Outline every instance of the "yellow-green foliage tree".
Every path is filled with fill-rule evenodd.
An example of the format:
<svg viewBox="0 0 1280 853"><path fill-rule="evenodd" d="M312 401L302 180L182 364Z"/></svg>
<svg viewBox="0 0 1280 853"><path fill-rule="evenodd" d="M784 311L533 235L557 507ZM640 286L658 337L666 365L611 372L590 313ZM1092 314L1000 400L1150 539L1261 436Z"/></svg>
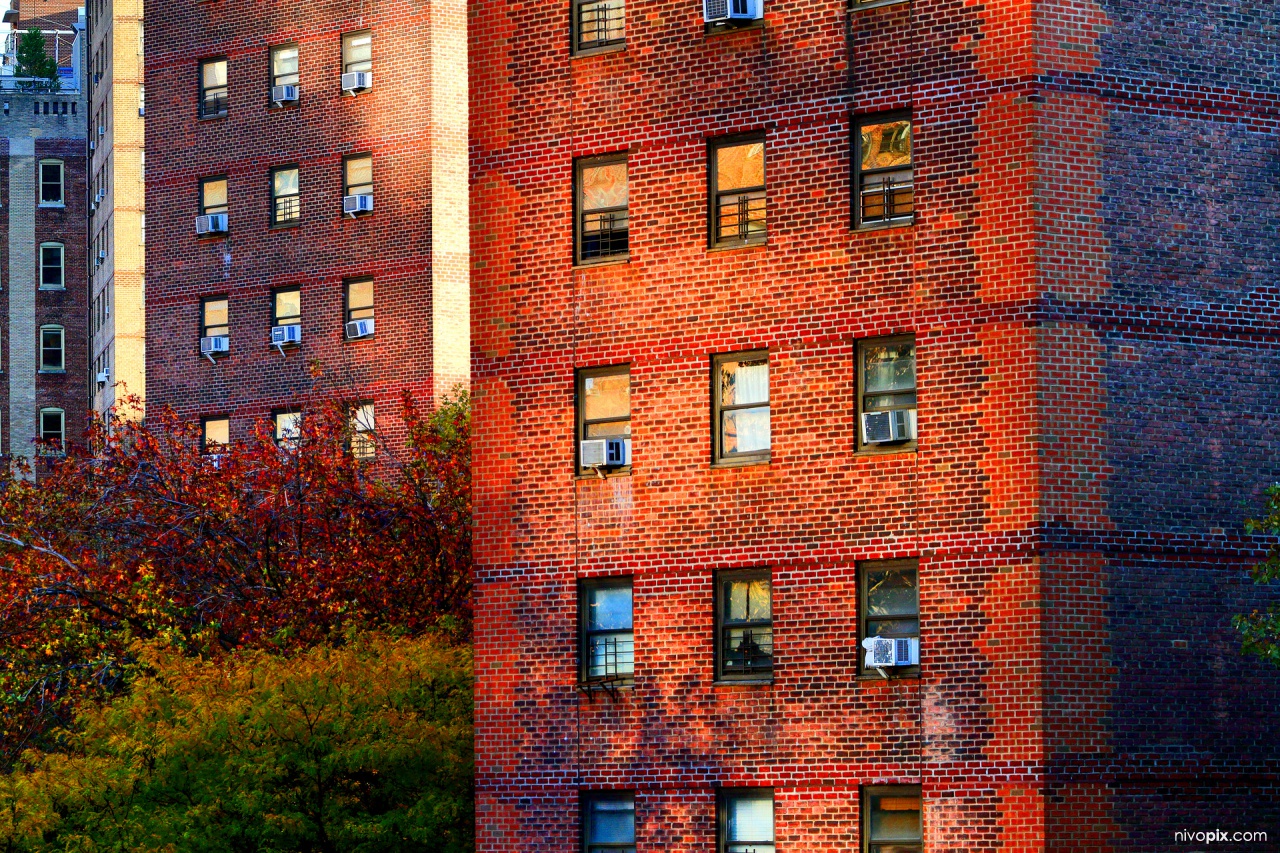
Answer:
<svg viewBox="0 0 1280 853"><path fill-rule="evenodd" d="M156 646L141 649L139 669L129 693L104 706L86 706L62 753L29 753L20 769L0 779L0 850L4 853L238 853L242 851L314 851L318 853L464 852L473 849L471 660L469 651L428 638L391 639L367 634L349 637L340 647L326 644L286 657L277 652L244 650L209 662Z"/></svg>
<svg viewBox="0 0 1280 853"><path fill-rule="evenodd" d="M1280 666L1280 604L1272 604L1266 608L1237 616L1235 622L1243 637L1245 651L1259 656ZM1247 533L1262 534L1272 537L1280 536L1280 485L1274 485L1266 491L1266 513L1262 518L1250 520L1246 523ZM1252 569L1254 580L1259 584L1273 584L1280 580L1280 545L1273 545L1266 558Z"/></svg>

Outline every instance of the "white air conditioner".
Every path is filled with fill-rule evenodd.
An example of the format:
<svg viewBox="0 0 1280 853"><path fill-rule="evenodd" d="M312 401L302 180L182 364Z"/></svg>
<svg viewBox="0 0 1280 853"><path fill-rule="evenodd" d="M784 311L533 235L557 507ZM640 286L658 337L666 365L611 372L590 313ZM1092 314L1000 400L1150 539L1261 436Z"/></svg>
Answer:
<svg viewBox="0 0 1280 853"><path fill-rule="evenodd" d="M229 352L229 336L225 335L209 336L200 338L200 353L204 356L211 357L216 354L223 354Z"/></svg>
<svg viewBox="0 0 1280 853"><path fill-rule="evenodd" d="M284 325L274 326L271 331L271 345L277 347L299 344L301 339L301 326L297 324L288 324Z"/></svg>
<svg viewBox="0 0 1280 853"><path fill-rule="evenodd" d="M110 378L110 368L105 368L96 374L96 381L98 385L104 385L108 383Z"/></svg>
<svg viewBox="0 0 1280 853"><path fill-rule="evenodd" d="M371 213L374 208L374 198L372 194L360 194L356 195L348 195L343 197L343 213L354 217L362 213Z"/></svg>
<svg viewBox="0 0 1280 853"><path fill-rule="evenodd" d="M866 652L864 667L878 669L897 667L915 666L919 664L919 638L902 638L868 637L861 642Z"/></svg>
<svg viewBox="0 0 1280 853"><path fill-rule="evenodd" d="M91 151L96 150L96 141L94 140L90 140L89 143L89 150Z"/></svg>
<svg viewBox="0 0 1280 853"><path fill-rule="evenodd" d="M108 252L104 249L100 249L98 253L98 262L104 262L107 258Z"/></svg>
<svg viewBox="0 0 1280 853"><path fill-rule="evenodd" d="M105 126L100 125L98 128L98 136L100 137L105 136L106 130Z"/></svg>
<svg viewBox="0 0 1280 853"><path fill-rule="evenodd" d="M581 467L588 468L619 467L631 464L631 440L622 438L584 440L580 442L579 454Z"/></svg>
<svg viewBox="0 0 1280 853"><path fill-rule="evenodd" d="M735 21L748 21L757 20L762 17L762 0L703 0L704 12L704 22L709 23L723 23Z"/></svg>
<svg viewBox="0 0 1280 853"><path fill-rule="evenodd" d="M346 322L345 327L345 331L347 339L356 339L366 337L374 334L375 326L373 317Z"/></svg>
<svg viewBox="0 0 1280 853"><path fill-rule="evenodd" d="M911 440L917 437L916 409L862 413L863 444L871 445Z"/></svg>
<svg viewBox="0 0 1280 853"><path fill-rule="evenodd" d="M294 103L298 101L300 96L300 88L296 85L283 85L279 86L273 86L271 90L271 99L274 105L279 106L288 103Z"/></svg>
<svg viewBox="0 0 1280 853"><path fill-rule="evenodd" d="M103 200L105 191L100 189L96 193L94 199L94 203L99 203Z"/></svg>
<svg viewBox="0 0 1280 853"><path fill-rule="evenodd" d="M341 88L345 94L356 94L367 90L372 87L372 71L358 71L345 73L341 75Z"/></svg>
<svg viewBox="0 0 1280 853"><path fill-rule="evenodd" d="M196 235L219 234L226 233L228 229L228 215L224 213L220 214L204 215L196 217Z"/></svg>

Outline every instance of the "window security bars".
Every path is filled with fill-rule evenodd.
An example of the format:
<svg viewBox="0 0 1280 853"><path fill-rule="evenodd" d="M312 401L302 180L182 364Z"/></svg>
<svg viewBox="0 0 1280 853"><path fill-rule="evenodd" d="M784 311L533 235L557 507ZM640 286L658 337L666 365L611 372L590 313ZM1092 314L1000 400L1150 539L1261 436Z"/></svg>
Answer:
<svg viewBox="0 0 1280 853"><path fill-rule="evenodd" d="M625 7L622 0L588 0L575 4L576 50L583 51L619 44L624 41L625 25Z"/></svg>

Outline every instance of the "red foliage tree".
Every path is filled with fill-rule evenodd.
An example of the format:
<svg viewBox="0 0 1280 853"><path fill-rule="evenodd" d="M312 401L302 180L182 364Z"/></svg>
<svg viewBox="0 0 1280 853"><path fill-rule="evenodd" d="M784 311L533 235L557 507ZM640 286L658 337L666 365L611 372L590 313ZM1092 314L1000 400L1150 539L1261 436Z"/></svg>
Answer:
<svg viewBox="0 0 1280 853"><path fill-rule="evenodd" d="M111 434L95 427L88 438L95 452L54 461L36 483L9 469L0 477L0 769L72 717L79 700L107 695L120 688L133 641L160 638L194 653L244 647L297 648L340 637L350 628L377 628L414 633L437 631L462 641L470 635L470 500L469 403L464 394L425 416L406 398L403 409L408 441L396 450L377 439L374 459L354 459L348 405L341 400L309 407L298 440L282 448L262 428L250 440L204 453L199 430L166 412L152 413L144 423L120 419Z"/></svg>

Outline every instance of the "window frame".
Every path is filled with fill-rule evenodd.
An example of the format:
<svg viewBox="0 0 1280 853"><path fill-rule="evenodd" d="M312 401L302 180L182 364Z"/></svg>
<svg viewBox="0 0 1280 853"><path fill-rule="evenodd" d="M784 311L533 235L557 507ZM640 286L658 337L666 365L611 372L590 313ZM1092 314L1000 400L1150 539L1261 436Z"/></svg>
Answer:
<svg viewBox="0 0 1280 853"><path fill-rule="evenodd" d="M296 163L274 167L269 170L269 188L271 199L271 228L287 228L299 226L302 219L301 196L301 169ZM297 193L281 195L277 194L276 180L278 175L290 171L296 173ZM288 202L291 198L293 202L293 215L288 218L281 218L281 202Z"/></svg>
<svg viewBox="0 0 1280 853"><path fill-rule="evenodd" d="M574 264L578 266L589 266L629 262L630 238L629 229L630 175L628 151L577 158L574 163L573 182L573 198ZM585 169L618 164L623 164L627 173L627 205L622 208L601 208L591 212L596 213L614 214L620 209L626 222L627 240L627 250L588 258L583 257L583 242L585 219L587 212L583 206L582 189L582 174Z"/></svg>
<svg viewBox="0 0 1280 853"><path fill-rule="evenodd" d="M38 412L38 419L39 437L41 452L37 455L48 456L64 456L66 452L66 411L59 407L41 407ZM48 443L50 439L45 436L45 415L57 414L59 418L59 427L56 450L50 450Z"/></svg>
<svg viewBox="0 0 1280 853"><path fill-rule="evenodd" d="M226 117L229 113L229 77L230 63L226 57L210 57L199 61L197 65L198 71L199 96L198 105L198 118L203 120ZM223 63L225 83L221 86L207 87L205 80L205 67L219 62ZM213 96L215 105L220 102L222 106L219 111L208 112L206 108L210 99L210 93L221 90L221 101L217 100L217 95Z"/></svg>
<svg viewBox="0 0 1280 853"><path fill-rule="evenodd" d="M66 170L64 161L56 158L46 158L39 161L37 174L38 186L38 208L66 208ZM44 171L47 166L56 166L58 170L58 178L57 182L58 192L57 200L45 200L44 195L45 187L53 182L46 182Z"/></svg>
<svg viewBox="0 0 1280 853"><path fill-rule="evenodd" d="M301 56L300 45L296 42L285 42L271 46L268 50L268 78L269 88L268 95L270 95L270 90L278 86L291 85L300 87L301 71ZM277 74L275 69L277 53L291 49L296 52L298 70L290 74ZM295 78L292 82L281 82L282 78L291 76Z"/></svg>
<svg viewBox="0 0 1280 853"><path fill-rule="evenodd" d="M373 72L372 28L359 29L341 34L341 61L343 74L364 71ZM369 47L369 60L360 60L354 61L348 60L348 50L350 41L362 35L368 35L370 40ZM361 64L368 63L368 68L351 68L352 64Z"/></svg>
<svg viewBox="0 0 1280 853"><path fill-rule="evenodd" d="M728 569L717 573L714 578L715 588L714 592L715 610L714 618L715 642L714 656L715 660L715 681L725 683L751 683L772 682L776 666L776 658L773 651L774 597L774 587L771 569L767 568ZM746 620L730 623L725 616L725 585L732 582L765 579L769 584L770 617L767 624L769 633L769 662L767 668L759 668L753 671L727 672L726 665L727 632L739 628L750 629L762 620Z"/></svg>
<svg viewBox="0 0 1280 853"><path fill-rule="evenodd" d="M884 679L877 670L865 666L865 650L861 643L869 637L868 626L869 621L882 621L902 620L903 616L868 618L867 593L867 581L869 572L878 569L911 568L915 575L916 603L915 615L916 629L915 634L901 635L891 634L882 636L901 638L908 637L921 638L920 623L920 575L918 558L896 558L892 559L859 561L855 567L857 590L857 673L859 678ZM920 665L906 667L896 667L886 670L890 679L903 678L918 678L920 674Z"/></svg>
<svg viewBox="0 0 1280 853"><path fill-rule="evenodd" d="M851 229L860 231L913 226L915 221L914 195L915 191L914 166L915 162L915 126L910 108L890 111L852 115L851 124L851 219ZM862 220L862 192L863 180L861 140L861 129L866 126L904 120L909 123L911 135L911 161L909 167L888 167L872 170L867 173L873 175L897 171L911 171L912 207L910 215L904 217L866 222ZM906 2L906 0L887 0L887 2ZM861 8L855 4L854 8Z"/></svg>
<svg viewBox="0 0 1280 853"><path fill-rule="evenodd" d="M39 243L38 291L60 291L66 289L66 247L64 243L53 241ZM57 249L59 261L57 267L59 280L57 284L48 284L45 280L45 270L53 268L45 263L45 252L49 249Z"/></svg>
<svg viewBox="0 0 1280 853"><path fill-rule="evenodd" d="M376 285L375 278L371 276L360 276L343 280L343 323L345 329L345 324L358 319L375 319L375 335L376 333ZM363 307L353 308L351 304L351 286L367 282L371 285L371 303L367 308ZM366 316L356 317L352 316L352 311L363 311L367 309L370 313ZM363 338L347 340L363 340Z"/></svg>
<svg viewBox="0 0 1280 853"><path fill-rule="evenodd" d="M200 298L199 328L199 338L225 336L229 340L230 324L229 297L222 295L213 295ZM224 302L226 306L227 319L225 325L209 325L207 321L207 306L216 302ZM219 334L210 334L210 329L222 328L226 330Z"/></svg>
<svg viewBox="0 0 1280 853"><path fill-rule="evenodd" d="M205 455L216 455L218 451L211 449L209 444L208 427L210 423L221 421L227 423L227 430L228 440L226 444L218 444L219 447L224 448L230 444L230 419L228 415L213 415L201 417L201 453Z"/></svg>
<svg viewBox="0 0 1280 853"><path fill-rule="evenodd" d="M42 374L64 374L66 370L66 336L65 327L55 324L47 324L39 327L38 332L38 372ZM58 343L57 350L59 357L58 367L48 367L45 361L45 353L50 349L45 344L44 336L48 332L56 332L58 336Z"/></svg>
<svg viewBox="0 0 1280 853"><path fill-rule="evenodd" d="M607 6L614 0L571 0L570 9L570 56L587 56L623 50L626 46L626 16L627 10L625 0L621 0L622 8L622 34L620 38L585 43L581 40L582 32L582 7L593 5Z"/></svg>
<svg viewBox="0 0 1280 853"><path fill-rule="evenodd" d="M757 849L762 848L769 853L776 851L777 823L776 794L772 787L732 787L719 789L717 793L716 810L717 838L717 853L728 853L730 842L728 837L729 803L731 799L768 799L771 804L773 816L773 840L769 842L759 841L740 841L731 843L750 845Z"/></svg>
<svg viewBox="0 0 1280 853"><path fill-rule="evenodd" d="M634 683L635 667L635 594L634 577L630 575L614 575L578 579L577 590L578 627L577 635L578 657L578 681L581 686L608 685L617 687L630 686ZM590 589L616 589L627 588L631 595L631 648L632 670L629 674L602 675L594 676L590 674L590 648L593 634L617 634L623 632L615 630L605 630L591 631L588 627L589 610L587 594Z"/></svg>
<svg viewBox="0 0 1280 853"><path fill-rule="evenodd" d="M631 377L630 363L617 364L575 369L575 433L576 439L574 449L575 468L579 476L595 476L595 470L591 468L584 468L581 463L581 451L580 442L587 440L586 433L588 427L598 423L613 423L622 420L618 418L602 419L588 421L585 414L585 385L587 379L624 374L628 376L628 390L630 399ZM607 475L625 475L631 473L631 465L610 468L603 473ZM629 407L627 419L628 427L631 422L631 410Z"/></svg>
<svg viewBox="0 0 1280 853"><path fill-rule="evenodd" d="M631 790L592 790L579 792L579 821L580 849L581 853L594 853L594 851L617 851L617 853L636 853L636 833L633 829L633 837L630 844L612 844L592 845L590 835L590 811L592 803L601 802L630 802L633 816L633 827L638 827L635 792Z"/></svg>
<svg viewBox="0 0 1280 853"><path fill-rule="evenodd" d="M708 249L718 249L762 246L768 243L768 156L769 146L766 132L762 130L707 139L707 177ZM757 187L740 188L723 192L746 196L759 191L765 203L764 226L758 237L720 239L720 201L721 191L718 185L718 157L721 149L748 145L759 143L763 146L763 161L762 168L764 183Z"/></svg>
<svg viewBox="0 0 1280 853"><path fill-rule="evenodd" d="M362 152L344 156L342 169L343 191L343 196L360 195L375 195L375 189L372 152ZM350 183L349 166L350 162L366 159L370 162L370 181L366 184L354 184ZM368 192L352 192L366 186Z"/></svg>
<svg viewBox="0 0 1280 853"><path fill-rule="evenodd" d="M916 371L916 381L914 389L916 395L917 429L918 429L919 395L919 369L918 346L915 333L855 340L854 354L855 386L854 414L855 452L862 454L890 454L916 452L918 445L918 439L909 439L901 442L874 444L864 443L862 416L866 411L864 407L865 389L864 353L867 348L874 346L888 346L911 342ZM904 409L900 407L889 411Z"/></svg>
<svg viewBox="0 0 1280 853"><path fill-rule="evenodd" d="M865 785L860 787L861 842L860 847L861 853L875 853L881 844L905 850L915 849L915 853L924 853L924 799L922 793L922 786L918 784L908 785ZM883 842L874 841L871 837L871 798L876 795L885 796L914 796L920 802L920 842L903 842L899 841Z"/></svg>
<svg viewBox="0 0 1280 853"><path fill-rule="evenodd" d="M375 400L371 399L362 399L351 404L349 412L349 425L351 433L348 449L356 460L365 461L374 459L377 454L376 440L377 436ZM368 430L360 429L361 423L359 419L361 410L367 406L374 421Z"/></svg>
<svg viewBox="0 0 1280 853"><path fill-rule="evenodd" d="M770 463L772 448L772 367L769 349L757 349L715 354L711 356L710 382L711 408L711 467L737 467ZM743 361L761 358L765 358L769 375L769 397L765 404L769 410L770 426L770 447L762 451L753 451L726 456L723 451L723 440L721 418L722 412L761 407L759 403L734 404L727 409L721 403L720 369L723 363L730 361Z"/></svg>
<svg viewBox="0 0 1280 853"><path fill-rule="evenodd" d="M272 321L272 327L288 325L301 325L301 314L302 306L300 285L291 285L278 288L271 291ZM290 293L298 294L299 313L295 315L280 315L279 310L278 296Z"/></svg>
<svg viewBox="0 0 1280 853"><path fill-rule="evenodd" d="M272 437L275 444L279 447L290 450L296 449L300 443L304 413L301 409L295 410L286 407L271 410L272 426ZM286 415L296 416L296 427L298 434L292 438L282 437L280 430L281 417Z"/></svg>
<svg viewBox="0 0 1280 853"><path fill-rule="evenodd" d="M228 175L222 174L206 177L200 179L199 188L199 215L206 215L229 214L229 202L230 196ZM206 186L222 181L225 187L226 202L220 205L210 206L207 202Z"/></svg>

